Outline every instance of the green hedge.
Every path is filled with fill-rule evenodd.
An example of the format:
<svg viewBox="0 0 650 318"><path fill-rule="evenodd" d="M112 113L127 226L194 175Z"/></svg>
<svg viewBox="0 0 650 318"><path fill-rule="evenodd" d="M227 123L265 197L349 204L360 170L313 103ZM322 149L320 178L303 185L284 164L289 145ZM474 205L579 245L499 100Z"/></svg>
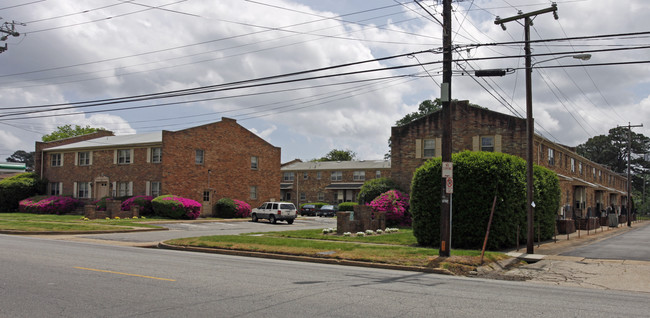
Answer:
<svg viewBox="0 0 650 318"><path fill-rule="evenodd" d="M236 204L232 199L228 198L220 198L216 203L213 210L213 216L220 218L234 218L236 214L237 210Z"/></svg>
<svg viewBox="0 0 650 318"><path fill-rule="evenodd" d="M338 211L353 211L354 206L359 204L355 202L343 202L338 205Z"/></svg>
<svg viewBox="0 0 650 318"><path fill-rule="evenodd" d="M397 190L401 191L397 184L391 179L384 177L366 181L362 186L359 193L357 197L357 203L362 204L368 203L372 201L381 194L386 192L390 190Z"/></svg>
<svg viewBox="0 0 650 318"><path fill-rule="evenodd" d="M452 156L454 167L454 186L452 220L452 248L481 249L493 200L497 195L497 202L490 233L487 248L493 250L516 246L517 224L520 228L520 240L525 243L527 234L526 201L526 172L525 161L521 158L503 153L475 152L466 151ZM440 243L440 228L441 158L435 158L428 161L416 170L412 181L411 196L411 212L413 219L413 231L419 245L437 247ZM542 240L551 238L554 232L554 222L560 199L559 181L555 173L543 167L535 166L534 171L535 197L535 224L540 223Z"/></svg>
<svg viewBox="0 0 650 318"><path fill-rule="evenodd" d="M40 178L36 173L30 172L15 175L15 176L0 180L0 212L7 212L18 211L19 207L19 202L24 199L37 195L45 193L47 181Z"/></svg>

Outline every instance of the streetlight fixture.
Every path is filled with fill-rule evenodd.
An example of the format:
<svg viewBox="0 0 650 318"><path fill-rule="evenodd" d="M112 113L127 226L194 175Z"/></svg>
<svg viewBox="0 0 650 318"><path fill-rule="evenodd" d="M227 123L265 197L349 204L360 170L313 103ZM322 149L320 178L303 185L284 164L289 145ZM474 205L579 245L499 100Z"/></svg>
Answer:
<svg viewBox="0 0 650 318"><path fill-rule="evenodd" d="M592 55L590 54L577 54L573 55L566 55L553 58L540 61L533 63L532 66L542 63L559 59L571 57L571 58L585 61L590 60Z"/></svg>

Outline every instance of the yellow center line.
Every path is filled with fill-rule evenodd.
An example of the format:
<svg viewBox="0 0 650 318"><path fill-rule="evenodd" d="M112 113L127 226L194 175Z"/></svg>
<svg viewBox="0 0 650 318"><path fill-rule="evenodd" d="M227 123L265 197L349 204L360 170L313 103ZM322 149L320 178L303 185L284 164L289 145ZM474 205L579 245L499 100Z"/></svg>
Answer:
<svg viewBox="0 0 650 318"><path fill-rule="evenodd" d="M91 271L109 273L122 275L138 277L145 278L160 280L169 281L173 281L171 282L177 281L173 279L161 278L157 277L149 276L134 274L120 272L105 270L96 269L80 267L73 267L77 269L78 269Z"/></svg>

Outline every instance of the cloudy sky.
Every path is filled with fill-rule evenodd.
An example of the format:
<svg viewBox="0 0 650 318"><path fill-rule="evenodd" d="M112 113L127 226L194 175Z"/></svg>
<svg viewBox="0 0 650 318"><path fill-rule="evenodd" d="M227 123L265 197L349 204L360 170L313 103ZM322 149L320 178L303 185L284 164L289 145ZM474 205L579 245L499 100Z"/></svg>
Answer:
<svg viewBox="0 0 650 318"><path fill-rule="evenodd" d="M0 23L15 21L20 36L6 39L8 50L0 54L0 161L19 149L34 151L34 142L60 125L73 124L107 128L119 135L181 129L220 120L223 116L232 118L281 149L283 162L298 158L305 160L320 157L333 148L354 150L360 159L381 159L388 150L390 127L407 113L414 112L421 101L438 97L441 78L441 37L442 5L433 0L422 0L422 7L408 0L294 0L230 0L218 1L196 0L3 0L0 4ZM536 16L531 33L532 40L551 39L533 45L535 68L533 76L534 110L537 134L573 147L620 124L645 125L634 130L650 137L650 49L650 18L650 0L559 0L557 21L551 13ZM516 22L508 22L506 32L493 23L497 15L503 18L550 7L550 0L467 0L454 3L453 40L457 46L451 96L517 117L525 117L525 92L523 64L523 27ZM466 75L475 69L514 68L514 73L498 78L478 78ZM590 61L574 60L570 54L592 53Z"/></svg>

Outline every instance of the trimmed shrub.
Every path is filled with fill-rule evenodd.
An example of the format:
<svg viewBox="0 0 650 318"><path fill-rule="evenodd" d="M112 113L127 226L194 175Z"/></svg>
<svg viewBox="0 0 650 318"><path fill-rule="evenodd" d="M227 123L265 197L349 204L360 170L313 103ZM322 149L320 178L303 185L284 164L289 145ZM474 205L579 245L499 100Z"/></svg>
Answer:
<svg viewBox="0 0 650 318"><path fill-rule="evenodd" d="M17 211L19 208L19 202L22 200L36 195L45 193L45 189L48 181L41 179L36 173L28 172L20 174L1 180L0 181L0 212L8 212Z"/></svg>
<svg viewBox="0 0 650 318"><path fill-rule="evenodd" d="M197 201L173 195L162 195L155 198L151 201L152 203L154 214L157 215L174 219L196 219L200 214L201 204Z"/></svg>
<svg viewBox="0 0 650 318"><path fill-rule="evenodd" d="M148 216L153 215L153 207L151 202L154 198L151 196L135 196L126 200L121 203L121 210L125 211L129 211L134 206L139 206L139 214L144 216ZM104 207L105 209L105 204Z"/></svg>
<svg viewBox="0 0 650 318"><path fill-rule="evenodd" d="M106 211L107 207L107 201L110 201L115 200L111 197L106 196L108 197L103 197L93 202L97 211Z"/></svg>
<svg viewBox="0 0 650 318"><path fill-rule="evenodd" d="M382 212L386 212L386 226L411 226L412 221L409 211L409 195L396 190L390 190L375 198L371 203L367 204L372 207L373 211Z"/></svg>
<svg viewBox="0 0 650 318"><path fill-rule="evenodd" d="M358 205L358 203L354 202L343 202L338 205L338 211L353 211L355 205Z"/></svg>
<svg viewBox="0 0 650 318"><path fill-rule="evenodd" d="M370 202L380 195L390 190L401 190L395 182L389 178L383 177L366 181L362 186L359 193L357 197L357 201L361 204L365 204Z"/></svg>
<svg viewBox="0 0 650 318"><path fill-rule="evenodd" d="M27 213L48 214L65 214L73 212L83 204L80 200L74 198L62 196L37 196L35 197L25 199L19 202L19 211Z"/></svg>
<svg viewBox="0 0 650 318"><path fill-rule="evenodd" d="M453 155L454 171L453 219L452 240L453 248L481 249L494 196L498 196L487 247L490 251L516 246L517 226L521 228L520 237L521 242L526 242L526 173L525 160L516 156L500 153L464 151ZM412 182L410 208L413 220L413 232L419 245L437 247L440 243L440 228L441 158L435 158L429 160L416 170ZM559 204L560 196L559 181L556 174L545 168L536 165L534 170L535 202L535 222L540 224L541 240L550 239L554 231L554 220Z"/></svg>
<svg viewBox="0 0 650 318"><path fill-rule="evenodd" d="M246 202L234 199L235 200L233 200L236 206L236 210L235 217L242 218L246 218L250 217L251 213L251 206L247 203Z"/></svg>
<svg viewBox="0 0 650 318"><path fill-rule="evenodd" d="M217 201L214 207L213 213L214 217L223 218L234 218L237 211L237 207L233 199L227 198L222 198Z"/></svg>

